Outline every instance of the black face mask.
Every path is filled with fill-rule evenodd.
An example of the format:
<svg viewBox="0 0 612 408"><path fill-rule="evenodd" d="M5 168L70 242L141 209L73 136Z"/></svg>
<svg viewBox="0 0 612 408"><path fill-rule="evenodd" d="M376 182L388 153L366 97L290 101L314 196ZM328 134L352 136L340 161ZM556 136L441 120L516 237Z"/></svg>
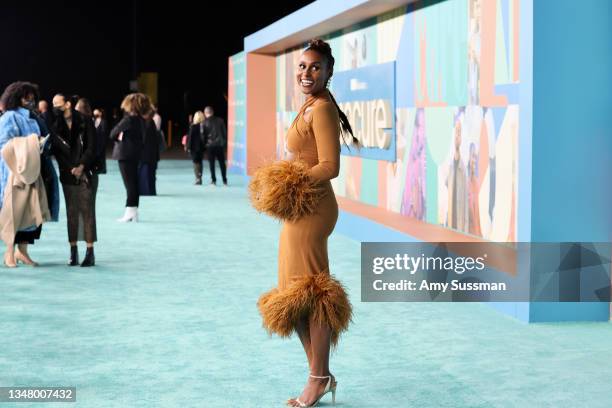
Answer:
<svg viewBox="0 0 612 408"><path fill-rule="evenodd" d="M26 101L24 108L28 109L28 110L32 111L36 109L36 102L33 100L29 100L31 101Z"/></svg>
<svg viewBox="0 0 612 408"><path fill-rule="evenodd" d="M63 116L63 112L64 113L62 109L55 107L54 106L53 111L54 115L59 116Z"/></svg>

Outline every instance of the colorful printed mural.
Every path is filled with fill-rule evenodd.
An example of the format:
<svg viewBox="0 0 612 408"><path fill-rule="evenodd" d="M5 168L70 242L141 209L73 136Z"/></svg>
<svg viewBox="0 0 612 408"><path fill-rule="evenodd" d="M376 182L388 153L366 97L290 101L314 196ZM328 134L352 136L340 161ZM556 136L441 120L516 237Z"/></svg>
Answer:
<svg viewBox="0 0 612 408"><path fill-rule="evenodd" d="M520 78L519 73L519 0L449 0L442 2L424 2L399 9L328 36L336 59L335 74L347 72L395 61L395 162L347 155L341 156L341 175L332 182L337 195L384 210L467 234L498 242L516 241L517 183ZM285 158L284 137L303 100L293 73L302 48L278 55L277 63L277 155Z"/></svg>
<svg viewBox="0 0 612 408"><path fill-rule="evenodd" d="M228 161L227 165L230 172L242 174L246 174L246 73L245 54L242 52L229 58L228 83L228 150L227 155Z"/></svg>

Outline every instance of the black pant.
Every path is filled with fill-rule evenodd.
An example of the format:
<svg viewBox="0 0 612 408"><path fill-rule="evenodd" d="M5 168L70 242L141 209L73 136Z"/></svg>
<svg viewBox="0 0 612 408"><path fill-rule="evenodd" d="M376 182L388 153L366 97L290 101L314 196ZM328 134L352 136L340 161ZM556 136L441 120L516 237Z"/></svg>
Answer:
<svg viewBox="0 0 612 408"><path fill-rule="evenodd" d="M138 207L139 203L139 194L138 171L138 166L139 162L130 160L119 160L119 167L125 187L127 191L126 207Z"/></svg>
<svg viewBox="0 0 612 408"><path fill-rule="evenodd" d="M203 160L204 152L202 151L193 151L192 149L191 154L192 159L194 166L194 172L196 176L196 180L201 180L203 169Z"/></svg>
<svg viewBox="0 0 612 408"><path fill-rule="evenodd" d="M150 163L144 162L139 163L139 192L141 196L156 196L156 177L157 163L155 162Z"/></svg>
<svg viewBox="0 0 612 408"><path fill-rule="evenodd" d="M201 164L203 159L204 153L204 151L193 151L192 149L191 154L191 156L193 163L199 163Z"/></svg>
<svg viewBox="0 0 612 408"><path fill-rule="evenodd" d="M227 184L226 171L225 148L220 146L213 146L208 148L208 158L209 162L212 181L214 183L216 183L215 165L215 159L219 161L219 163L221 170L223 182Z"/></svg>

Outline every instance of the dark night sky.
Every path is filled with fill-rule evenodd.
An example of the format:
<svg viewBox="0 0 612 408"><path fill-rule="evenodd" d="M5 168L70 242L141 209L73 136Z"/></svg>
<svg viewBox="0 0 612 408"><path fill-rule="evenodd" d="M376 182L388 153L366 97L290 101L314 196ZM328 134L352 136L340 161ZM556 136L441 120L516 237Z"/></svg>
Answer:
<svg viewBox="0 0 612 408"><path fill-rule="evenodd" d="M211 103L222 117L226 114L227 66L228 57L242 50L244 37L312 2L304 0L259 2L239 1L200 2L174 1L163 2L164 6L138 0L97 2L65 1L7 2L3 4L0 20L3 56L0 66L0 86L2 90L10 83L17 80L28 80L39 84L42 96L49 100L54 93L78 94L89 98L94 106L104 106L107 110L119 105L122 98L129 90L129 81L133 76L135 63L137 71L159 71L159 109L164 119L184 120L185 108L191 110L200 109Z"/></svg>

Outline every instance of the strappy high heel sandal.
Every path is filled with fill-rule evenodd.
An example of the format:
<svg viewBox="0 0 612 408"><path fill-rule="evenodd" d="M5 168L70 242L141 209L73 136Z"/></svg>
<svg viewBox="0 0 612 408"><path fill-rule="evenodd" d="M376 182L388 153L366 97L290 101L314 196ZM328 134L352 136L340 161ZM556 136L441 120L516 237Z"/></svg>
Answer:
<svg viewBox="0 0 612 408"><path fill-rule="evenodd" d="M298 403L298 407L316 407L324 395L330 392L332 393L332 405L335 405L335 397L337 382L332 376L317 376L310 374L309 377L319 379L323 379L327 378L328 381L324 390L317 398L314 402L309 405L302 403L298 397L294 401Z"/></svg>

